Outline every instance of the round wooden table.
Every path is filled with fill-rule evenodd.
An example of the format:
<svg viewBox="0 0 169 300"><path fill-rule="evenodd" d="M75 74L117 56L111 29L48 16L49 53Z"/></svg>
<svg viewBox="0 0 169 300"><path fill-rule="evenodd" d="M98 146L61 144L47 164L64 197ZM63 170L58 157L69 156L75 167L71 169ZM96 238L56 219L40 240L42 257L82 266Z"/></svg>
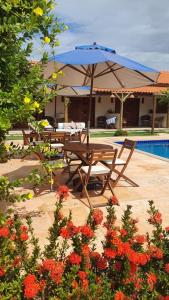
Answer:
<svg viewBox="0 0 169 300"><path fill-rule="evenodd" d="M113 149L113 146L105 144L99 144L93 143L87 144L75 142L69 142L71 143L66 143L63 148L63 150L68 151L75 153L86 153L88 154L92 152L92 151L96 151L109 150Z"/></svg>

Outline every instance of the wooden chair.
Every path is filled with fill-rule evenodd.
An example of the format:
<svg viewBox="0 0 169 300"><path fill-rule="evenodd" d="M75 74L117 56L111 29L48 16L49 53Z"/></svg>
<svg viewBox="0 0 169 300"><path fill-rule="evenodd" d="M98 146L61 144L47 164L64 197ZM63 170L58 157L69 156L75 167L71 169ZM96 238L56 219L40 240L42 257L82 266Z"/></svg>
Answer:
<svg viewBox="0 0 169 300"><path fill-rule="evenodd" d="M125 139L123 144L121 148L117 158L115 162L115 166L113 170L114 174L115 172L117 176L115 180L113 180L112 186L113 188L117 185L118 181L122 178L126 180L128 182L133 186L138 187L138 184L136 183L124 174L125 171L129 163L134 151L136 143L136 141ZM102 162L105 166L110 167L111 165L111 161L109 160L103 160ZM126 155L125 159L122 159L124 152L127 152ZM117 167L121 167L121 170L118 170Z"/></svg>
<svg viewBox="0 0 169 300"><path fill-rule="evenodd" d="M112 187L110 183L111 176L113 171L116 158L117 154L117 149L114 150L109 150L95 151L91 153L91 155L88 166L82 166L78 171L83 188L82 193L82 197L84 192L85 192L90 208L94 208L93 207L91 203L87 188L90 178L90 176L95 177L100 180L100 179L104 179L104 183L100 195L103 195L107 187L108 186L114 196L114 193ZM103 160L107 160L111 161L111 166L107 167L101 164L97 164Z"/></svg>
<svg viewBox="0 0 169 300"><path fill-rule="evenodd" d="M31 132L33 133L27 133L23 130L22 129L23 138L23 142L24 146L34 145L33 144L33 142L38 140L38 134L36 133Z"/></svg>

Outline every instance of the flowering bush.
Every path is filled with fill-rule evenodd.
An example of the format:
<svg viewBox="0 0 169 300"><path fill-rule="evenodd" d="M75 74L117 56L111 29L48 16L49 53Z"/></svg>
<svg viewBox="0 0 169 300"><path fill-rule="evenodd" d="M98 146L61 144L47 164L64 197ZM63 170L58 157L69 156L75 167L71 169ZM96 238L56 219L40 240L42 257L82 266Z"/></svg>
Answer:
<svg viewBox="0 0 169 300"><path fill-rule="evenodd" d="M121 227L116 225L115 205L118 205L117 199L113 196L108 202L106 219L103 223L103 212L99 209L91 210L86 222L83 226L77 226L72 222L71 213L68 217L64 217L61 211L63 198L68 197L69 192L67 186L61 186L57 194L58 200L56 204L56 209L54 213L54 221L53 225L49 230L48 242L43 253L38 245L38 241L34 236L30 217L23 222L18 216L5 215L0 215L0 298L5 299L101 299L113 299L117 300L126 299L169 299L169 227L162 229L162 218L160 213L154 206L153 201L150 201L149 217L148 222L154 227L151 238L148 234L144 235L137 234L137 221L132 217L131 206L128 206L122 217L122 223ZM98 252L95 243L96 231L101 225L105 233L105 236L102 242L103 247L101 252Z"/></svg>

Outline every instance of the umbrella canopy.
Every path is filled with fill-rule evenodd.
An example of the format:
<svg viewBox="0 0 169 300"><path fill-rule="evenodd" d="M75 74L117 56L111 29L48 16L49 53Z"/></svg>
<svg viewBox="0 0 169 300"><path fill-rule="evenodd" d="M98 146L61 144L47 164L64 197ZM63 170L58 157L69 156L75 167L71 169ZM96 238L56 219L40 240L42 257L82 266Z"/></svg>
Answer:
<svg viewBox="0 0 169 300"><path fill-rule="evenodd" d="M44 76L48 78L56 71L64 71L64 76L57 77L57 84L69 86L90 86L90 98L88 122L87 142L89 142L89 134L91 111L91 104L93 91L93 87L98 88L125 88L138 87L152 84L152 83L156 82L159 75L159 72L122 56L118 55L115 50L95 44L92 45L80 46L75 47L75 50L51 57L49 60L47 67L44 71Z"/></svg>
<svg viewBox="0 0 169 300"><path fill-rule="evenodd" d="M77 86L57 86L56 91L57 95L60 96L68 96L66 97L73 96L71 97L76 96L85 96L90 94L90 90L89 87L85 86L86 87L80 86L81 87Z"/></svg>
<svg viewBox="0 0 169 300"><path fill-rule="evenodd" d="M57 79L57 83L62 85L71 86L91 86L92 80L93 77L93 87L100 88L128 88L139 87L151 84L155 82L158 78L159 72L122 56L118 55L115 50L98 45L95 42L93 45L83 46L79 46L75 47L75 50L54 56L50 58L47 66L44 73L45 77L49 78L56 70L63 70L64 76L59 76Z"/></svg>

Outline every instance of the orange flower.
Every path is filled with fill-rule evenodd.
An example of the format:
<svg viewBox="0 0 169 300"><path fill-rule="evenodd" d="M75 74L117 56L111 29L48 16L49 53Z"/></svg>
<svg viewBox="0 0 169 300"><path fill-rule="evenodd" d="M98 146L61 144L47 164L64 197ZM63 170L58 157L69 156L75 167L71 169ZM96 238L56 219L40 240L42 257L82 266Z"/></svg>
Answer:
<svg viewBox="0 0 169 300"><path fill-rule="evenodd" d="M144 244L145 241L146 243L146 239L145 235L136 235L134 238L137 243L140 244Z"/></svg>
<svg viewBox="0 0 169 300"><path fill-rule="evenodd" d="M152 272L148 273L147 274L147 282L151 291L153 290L153 288L157 281L157 279L156 275Z"/></svg>
<svg viewBox="0 0 169 300"><path fill-rule="evenodd" d="M104 253L104 254L108 259L112 259L115 258L116 254L116 251L115 251L110 248L105 248Z"/></svg>
<svg viewBox="0 0 169 300"><path fill-rule="evenodd" d="M70 254L69 258L69 262L72 264L80 265L78 264L80 264L82 259L81 256L80 256L75 252L74 252Z"/></svg>
<svg viewBox="0 0 169 300"><path fill-rule="evenodd" d="M150 255L153 257L158 259L162 259L163 257L163 251L159 248L155 246L151 245L153 246L150 246L149 251L150 249Z"/></svg>
<svg viewBox="0 0 169 300"><path fill-rule="evenodd" d="M93 231L90 227L91 226L85 225L83 227L82 225L80 230L82 234L83 235L88 238L92 238L94 236L94 232Z"/></svg>
<svg viewBox="0 0 169 300"><path fill-rule="evenodd" d="M48 270L46 271L51 271L55 269L56 265L56 263L54 259L47 259L43 261L42 265L43 269Z"/></svg>
<svg viewBox="0 0 169 300"><path fill-rule="evenodd" d="M62 227L64 228L61 228L60 233L60 237L61 235L64 239L68 239L70 237L68 229L66 227Z"/></svg>
<svg viewBox="0 0 169 300"><path fill-rule="evenodd" d="M78 288L78 282L75 280L73 280L71 285L72 285L73 288L76 289Z"/></svg>
<svg viewBox="0 0 169 300"><path fill-rule="evenodd" d="M126 298L125 294L121 291L117 291L114 296L114 300L125 300Z"/></svg>
<svg viewBox="0 0 169 300"><path fill-rule="evenodd" d="M63 185L59 187L57 193L60 197L62 197L66 199L69 195L69 190L67 186L65 185Z"/></svg>
<svg viewBox="0 0 169 300"><path fill-rule="evenodd" d="M82 280L86 279L87 277L87 273L83 271L79 271L78 274L79 278Z"/></svg>
<svg viewBox="0 0 169 300"><path fill-rule="evenodd" d="M169 272L169 264L168 262L165 266L165 270L168 274Z"/></svg>
<svg viewBox="0 0 169 300"><path fill-rule="evenodd" d="M5 269L4 268L0 266L0 277L4 276L5 274Z"/></svg>
<svg viewBox="0 0 169 300"><path fill-rule="evenodd" d="M112 205L119 205L119 204L118 200L116 196L112 196L109 200L109 204Z"/></svg>
<svg viewBox="0 0 169 300"><path fill-rule="evenodd" d="M21 241L25 241L28 240L28 234L26 232L22 232L20 235L20 239Z"/></svg>
<svg viewBox="0 0 169 300"><path fill-rule="evenodd" d="M102 223L103 219L103 212L99 209L94 209L92 213L92 217L96 225L98 225Z"/></svg>
<svg viewBox="0 0 169 300"><path fill-rule="evenodd" d="M38 283L34 282L35 283L32 283L26 286L24 291L24 295L26 299L31 299L36 297L40 290L40 287Z"/></svg>
<svg viewBox="0 0 169 300"><path fill-rule="evenodd" d="M8 227L4 227L6 226L0 228L0 237L2 237L7 238L9 235L9 231Z"/></svg>

